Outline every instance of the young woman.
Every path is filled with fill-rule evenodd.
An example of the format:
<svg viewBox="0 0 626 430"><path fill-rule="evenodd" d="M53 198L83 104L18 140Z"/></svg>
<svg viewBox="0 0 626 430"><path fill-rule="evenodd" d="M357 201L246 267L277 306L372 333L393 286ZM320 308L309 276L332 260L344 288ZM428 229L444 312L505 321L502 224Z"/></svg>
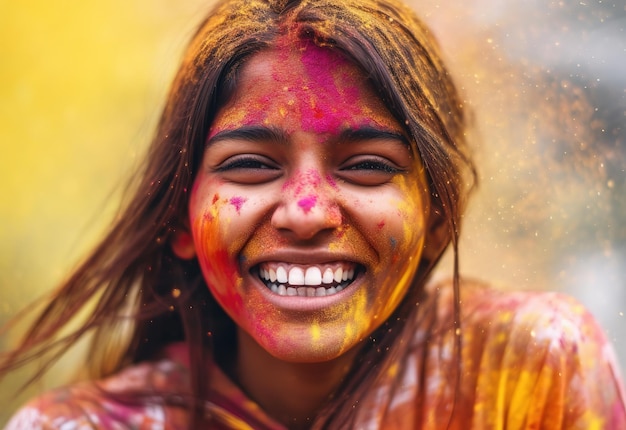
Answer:
<svg viewBox="0 0 626 430"><path fill-rule="evenodd" d="M3 374L46 353L54 359L85 334L94 334L88 359L94 378L41 395L18 412L7 428L256 428L557 429L626 428L626 410L610 347L593 319L569 298L547 293L500 293L459 279L456 263L451 282L434 284L427 279L445 248L451 245L456 253L461 214L475 172L464 141L465 121L461 103L429 33L409 9L393 0L301 1L224 0L208 15L190 44L172 88L155 137L129 203L102 242L61 288L16 350L3 356ZM93 305L85 324L68 336L57 339L69 316Z"/></svg>

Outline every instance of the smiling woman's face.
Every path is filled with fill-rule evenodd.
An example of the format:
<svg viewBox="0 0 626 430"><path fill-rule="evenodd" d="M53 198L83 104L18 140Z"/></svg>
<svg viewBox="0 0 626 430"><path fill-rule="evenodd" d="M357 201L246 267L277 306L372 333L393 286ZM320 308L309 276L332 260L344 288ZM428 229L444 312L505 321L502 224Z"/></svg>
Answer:
<svg viewBox="0 0 626 430"><path fill-rule="evenodd" d="M362 71L330 50L307 44L296 48L261 52L251 57L241 69L235 93L213 122L200 169L194 183L189 205L190 223L196 254L211 293L239 327L274 357L291 362L318 362L336 358L367 337L393 312L407 291L420 259L428 210L425 176L421 164L414 156L403 129L370 88Z"/></svg>

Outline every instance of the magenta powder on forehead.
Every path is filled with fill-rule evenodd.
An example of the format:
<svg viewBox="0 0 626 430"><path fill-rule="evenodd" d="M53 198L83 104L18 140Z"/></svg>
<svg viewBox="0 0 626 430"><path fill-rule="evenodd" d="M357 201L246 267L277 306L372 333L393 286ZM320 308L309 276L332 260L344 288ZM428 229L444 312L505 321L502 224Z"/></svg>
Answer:
<svg viewBox="0 0 626 430"><path fill-rule="evenodd" d="M360 92L353 77L345 72L339 76L343 82L342 91L339 91L334 73L347 65L347 61L336 53L328 49L320 48L310 44L301 54L301 61L310 80L310 87L306 90L310 93L306 96L304 90L297 90L303 94L298 94L301 105L302 116L301 121L303 130L311 130L317 133L336 133L360 110L358 104ZM350 109L342 109L341 105L350 107ZM351 86L344 85L350 81Z"/></svg>
<svg viewBox="0 0 626 430"><path fill-rule="evenodd" d="M317 198L315 195L311 195L306 197L299 200L297 205L303 209L305 213L308 213L316 204Z"/></svg>
<svg viewBox="0 0 626 430"><path fill-rule="evenodd" d="M237 212L238 213L239 213L241 208L247 199L242 197L232 197L229 202L230 204L234 206Z"/></svg>

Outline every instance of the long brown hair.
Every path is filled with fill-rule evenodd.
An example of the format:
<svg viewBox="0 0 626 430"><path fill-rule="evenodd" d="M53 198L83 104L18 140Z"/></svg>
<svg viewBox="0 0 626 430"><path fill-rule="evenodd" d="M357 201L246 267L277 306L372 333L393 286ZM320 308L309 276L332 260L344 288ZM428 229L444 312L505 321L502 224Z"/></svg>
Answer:
<svg viewBox="0 0 626 430"><path fill-rule="evenodd" d="M425 244L436 244L423 261L409 293L393 315L375 334L377 348L365 341L359 360L331 403L318 414L317 426L340 426L350 422L352 405L377 376L372 367L382 368L386 359L407 352L398 340L411 334L417 323L415 304L422 299L424 282L446 246L451 243L455 251L455 316L458 325L458 266L456 253L461 214L468 189L466 179L475 175L464 137L466 125L462 104L431 35L410 9L395 0L353 0L338 2L330 0L223 0L209 13L190 42L172 86L154 138L143 165L129 189L129 198L104 239L60 288L26 334L18 348L2 357L0 375L47 353L52 363L66 348L87 334L93 334L89 356L94 378L110 374L131 363L150 359L167 343L186 340L190 352L193 401L192 427L200 418L200 405L207 389L204 361L208 353L219 359L219 350L232 342L234 326L212 298L195 261L182 261L171 252L170 242L177 229L186 227L188 195L201 159L208 130L217 111L233 91L241 64L254 53L271 48L280 32L291 32L324 47L338 50L367 73L372 84L390 110L405 127L428 173L434 222ZM85 322L68 336L57 338L67 320L90 304L94 305ZM119 345L120 330L131 331L127 343Z"/></svg>

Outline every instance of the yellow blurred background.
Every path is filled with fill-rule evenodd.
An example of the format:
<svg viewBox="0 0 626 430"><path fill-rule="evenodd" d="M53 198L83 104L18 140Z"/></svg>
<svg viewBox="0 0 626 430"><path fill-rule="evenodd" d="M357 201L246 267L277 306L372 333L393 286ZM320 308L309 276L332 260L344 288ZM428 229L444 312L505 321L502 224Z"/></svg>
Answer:
<svg viewBox="0 0 626 430"><path fill-rule="evenodd" d="M602 30L608 28L593 10L579 30L553 26L556 12L566 19L571 10L559 9L557 2L538 3L534 9L517 0L505 6L496 0L435 2L415 0L411 3L433 28L474 113L476 149L481 171L481 188L468 215L462 251L462 270L469 275L484 278L501 287L562 290L578 296L599 318L623 357L626 340L622 310L626 310L623 263L626 238L623 207L616 203L624 191L623 143L619 133L601 147L593 146L603 120L594 116L598 109L584 82L596 80L593 64L577 75L554 66L553 57L561 57L565 66L576 69L565 36L572 37L570 45L581 46L577 37L587 40L591 23ZM19 310L55 286L98 237L117 207L120 184L141 161L141 154L151 136L165 94L185 43L211 2L196 0L110 0L105 2L22 0L0 0L0 251L0 324L4 323ZM50 376L21 395L14 394L29 372L19 372L0 382L0 427L19 404L38 392L67 379L76 370L76 353L57 366ZM15 332L0 333L0 347L5 351L14 340ZM598 57L592 47L580 54L589 59ZM613 88L624 95L625 82L618 80ZM536 35L548 35L536 46ZM449 270L448 261L443 262L443 271ZM621 38L614 49L620 51Z"/></svg>
<svg viewBox="0 0 626 430"><path fill-rule="evenodd" d="M181 50L202 15L210 7L205 0L110 0L106 2L21 0L0 2L0 180L2 184L0 197L0 323L53 287L94 242L117 208L120 189L133 166L141 162L139 155L149 140L170 79L178 64ZM15 400L15 391L29 372L20 372L0 383L0 428L17 404L48 386L61 382L76 369L71 356L45 380ZM14 337L14 332L0 336L0 347L6 350Z"/></svg>

